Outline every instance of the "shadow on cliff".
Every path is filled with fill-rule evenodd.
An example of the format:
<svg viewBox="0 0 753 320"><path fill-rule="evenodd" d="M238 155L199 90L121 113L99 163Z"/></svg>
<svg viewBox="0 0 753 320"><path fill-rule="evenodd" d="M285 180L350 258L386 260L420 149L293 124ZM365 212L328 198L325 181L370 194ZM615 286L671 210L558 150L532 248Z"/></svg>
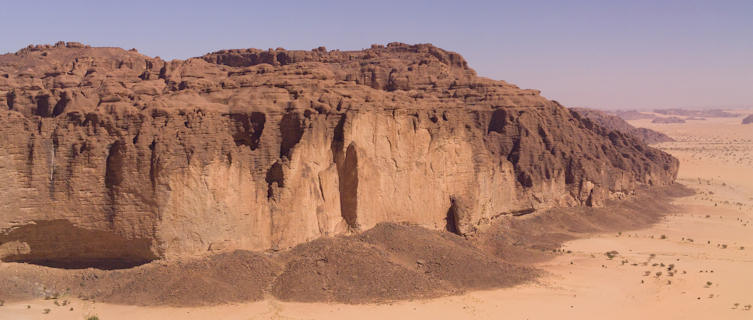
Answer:
<svg viewBox="0 0 753 320"><path fill-rule="evenodd" d="M493 222L490 228L473 239L477 246L506 261L513 261L520 264L527 264L540 262L561 254L558 250L563 242L597 233L624 231L640 229L660 221L665 215L677 212L682 209L672 204L672 199L694 195L694 190L678 183L659 188L639 188L632 197L626 200L607 200L604 207L579 207L557 208L535 212L521 216L504 216Z"/></svg>
<svg viewBox="0 0 753 320"><path fill-rule="evenodd" d="M54 220L38 221L12 229L4 234L0 232L0 260L7 262L21 262L56 268L71 269L94 268L108 270L129 268L147 263L158 258L151 250L151 242L146 239L129 239L110 232L84 229L76 226L67 220L60 219Z"/></svg>

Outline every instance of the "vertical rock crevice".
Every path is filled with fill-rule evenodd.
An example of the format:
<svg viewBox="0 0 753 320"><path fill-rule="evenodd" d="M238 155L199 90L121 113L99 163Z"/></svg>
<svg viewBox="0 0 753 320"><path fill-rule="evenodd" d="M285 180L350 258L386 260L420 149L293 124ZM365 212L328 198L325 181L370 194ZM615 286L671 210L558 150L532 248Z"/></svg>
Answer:
<svg viewBox="0 0 753 320"><path fill-rule="evenodd" d="M122 141L117 141L109 147L106 159L105 175L104 180L107 194L106 195L107 200L106 217L111 226L114 224L117 211L117 197L119 192L119 188L123 181L124 177L123 171L124 167L125 146Z"/></svg>
<svg viewBox="0 0 753 320"><path fill-rule="evenodd" d="M50 144L50 161L49 165L50 167L49 184L48 186L50 198L54 200L55 198L55 176L56 172L55 168L56 164L55 162L57 154L56 155L59 143L57 135L53 135Z"/></svg>
<svg viewBox="0 0 753 320"><path fill-rule="evenodd" d="M69 98L67 93L62 93L64 94L61 94L60 98L55 105L52 111L51 117L55 117L63 113L71 101L71 99Z"/></svg>
<svg viewBox="0 0 753 320"><path fill-rule="evenodd" d="M460 235L460 232L458 227L459 217L458 209L455 198L451 196L450 201L450 206L446 214L445 220L446 220L445 230L452 233Z"/></svg>
<svg viewBox="0 0 753 320"><path fill-rule="evenodd" d="M358 157L355 145L352 142L345 150L344 145L345 136L344 133L344 127L347 120L347 115L343 114L339 119L334 129L331 147L332 154L337 170L341 216L350 230L359 230L360 226L357 215L358 171Z"/></svg>
<svg viewBox="0 0 753 320"><path fill-rule="evenodd" d="M358 156L355 145L352 142L348 147L345 153L345 157L342 166L338 166L340 200L341 204L341 213L342 217L346 222L349 228L353 230L358 230L360 226L357 215L358 199L358 187L359 183L358 174Z"/></svg>
<svg viewBox="0 0 753 320"><path fill-rule="evenodd" d="M303 124L298 113L290 112L282 116L279 126L281 136L280 155L282 157L286 157L290 159L292 149L300 142L304 132Z"/></svg>
<svg viewBox="0 0 753 320"><path fill-rule="evenodd" d="M159 159L157 155L158 153L156 140L153 140L149 146L150 152L150 161L149 176L152 188L153 194L156 194L157 188L157 177L159 174L160 168L159 163Z"/></svg>
<svg viewBox="0 0 753 320"><path fill-rule="evenodd" d="M11 91L6 94L6 102L9 110L13 110L14 109L15 101L16 95L15 97L15 92Z"/></svg>
<svg viewBox="0 0 753 320"><path fill-rule="evenodd" d="M35 141L36 141L36 137L32 135L29 139L27 145L26 164L25 173L26 181L26 185L29 189L33 186L33 182L35 163L35 150L36 146Z"/></svg>

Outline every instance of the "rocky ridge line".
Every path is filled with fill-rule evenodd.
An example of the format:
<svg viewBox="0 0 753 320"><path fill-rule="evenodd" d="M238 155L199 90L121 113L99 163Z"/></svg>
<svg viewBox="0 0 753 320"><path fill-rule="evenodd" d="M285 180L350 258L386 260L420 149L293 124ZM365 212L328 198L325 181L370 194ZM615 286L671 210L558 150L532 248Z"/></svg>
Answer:
<svg viewBox="0 0 753 320"><path fill-rule="evenodd" d="M581 115L592 120L601 126L611 130L617 130L635 137L647 144L675 141L672 138L660 132L645 128L637 128L631 125L618 116L609 114L605 112L593 109L583 108L570 108Z"/></svg>

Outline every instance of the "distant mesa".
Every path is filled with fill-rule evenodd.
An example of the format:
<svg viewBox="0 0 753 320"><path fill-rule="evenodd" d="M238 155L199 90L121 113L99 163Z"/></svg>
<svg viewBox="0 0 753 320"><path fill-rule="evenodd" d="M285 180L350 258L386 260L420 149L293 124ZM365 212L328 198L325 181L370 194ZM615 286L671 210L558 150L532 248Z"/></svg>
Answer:
<svg viewBox="0 0 753 320"><path fill-rule="evenodd" d="M633 120L650 119L660 118L664 116L671 118L679 118L685 120L705 120L709 118L730 118L739 117L740 114L730 112L719 109L695 110L678 108L667 108L663 109L656 109L651 112L643 112L636 110L629 110L605 111L606 113L615 115L627 121ZM664 120L665 119L660 119L652 122L657 123L681 123L674 119Z"/></svg>
<svg viewBox="0 0 753 320"><path fill-rule="evenodd" d="M696 117L715 118L732 118L737 117L740 115L719 109L693 110L684 109L678 108L670 108L668 109L658 109L654 110L655 113L670 116Z"/></svg>
<svg viewBox="0 0 753 320"><path fill-rule="evenodd" d="M671 116L673 117L658 117L653 119L652 122L653 123L671 124L672 123L685 123L685 119L677 117Z"/></svg>
<svg viewBox="0 0 753 320"><path fill-rule="evenodd" d="M619 110L613 112L615 115L625 120L633 120L648 119L652 119L656 117L656 116L648 113L640 112L636 110Z"/></svg>
<svg viewBox="0 0 753 320"><path fill-rule="evenodd" d="M753 123L753 114L752 114L750 115L749 115L742 120L742 124L749 124Z"/></svg>

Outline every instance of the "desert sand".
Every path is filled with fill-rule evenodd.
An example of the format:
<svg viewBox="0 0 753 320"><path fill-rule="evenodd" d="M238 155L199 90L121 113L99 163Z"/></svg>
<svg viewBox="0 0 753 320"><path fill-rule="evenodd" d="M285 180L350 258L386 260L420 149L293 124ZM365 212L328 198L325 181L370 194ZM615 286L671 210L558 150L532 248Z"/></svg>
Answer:
<svg viewBox="0 0 753 320"><path fill-rule="evenodd" d="M258 302L195 308L145 307L108 304L65 297L54 300L40 300L6 303L0 309L0 319L82 319L93 314L102 319L207 319L353 319L409 319L422 318L445 319L548 319L552 318L573 319L753 319L753 233L753 128L741 125L739 118L717 118L674 124L651 123L651 119L631 120L632 125L656 130L676 139L655 146L681 159L678 182L695 190L697 194L673 200L682 210L662 218L661 222L645 229L594 235L564 243L561 254L550 260L535 264L547 273L534 282L503 289L472 292L457 296L381 304L357 305L283 302L270 298Z"/></svg>

